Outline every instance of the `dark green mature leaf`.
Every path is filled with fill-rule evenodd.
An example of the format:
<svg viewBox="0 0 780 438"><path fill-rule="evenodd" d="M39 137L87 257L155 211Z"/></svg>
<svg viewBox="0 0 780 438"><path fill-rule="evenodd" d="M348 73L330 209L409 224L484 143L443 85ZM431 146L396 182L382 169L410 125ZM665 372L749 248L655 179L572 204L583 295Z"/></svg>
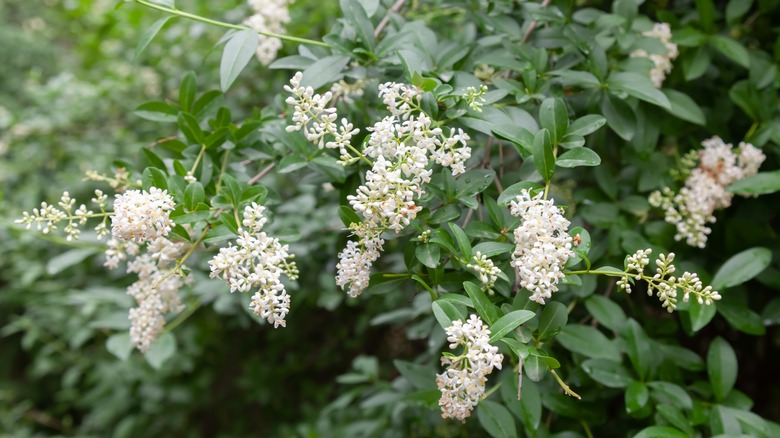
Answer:
<svg viewBox="0 0 780 438"><path fill-rule="evenodd" d="M494 257L494 256L511 252L515 248L514 244L503 242L483 242L474 246L473 249L474 253L479 252L483 255L487 257Z"/></svg>
<svg viewBox="0 0 780 438"><path fill-rule="evenodd" d="M345 205L341 205L338 210L338 214L343 224L347 227L354 223L361 224L361 220L357 213L351 208Z"/></svg>
<svg viewBox="0 0 780 438"><path fill-rule="evenodd" d="M730 0L726 8L726 19L728 23L733 23L743 16L749 11L753 4L753 0Z"/></svg>
<svg viewBox="0 0 780 438"><path fill-rule="evenodd" d="M133 114L147 120L159 122L176 122L179 110L175 107L166 103L158 101L151 101L149 102L145 102L134 109Z"/></svg>
<svg viewBox="0 0 780 438"><path fill-rule="evenodd" d="M610 89L619 92L623 92L629 95L652 104L656 105L668 110L672 109L668 99L662 92L655 88L649 78L638 73L626 72L618 72L611 75L608 82Z"/></svg>
<svg viewBox="0 0 780 438"><path fill-rule="evenodd" d="M549 369L549 367L539 356L533 355L529 355L525 360L523 368L525 372L529 379L535 382L539 382L545 375Z"/></svg>
<svg viewBox="0 0 780 438"><path fill-rule="evenodd" d="M589 326L578 324L567 324L555 338L565 348L573 352L578 353L590 358L601 358L619 362L621 357L620 352L614 343L609 340L605 335L598 330Z"/></svg>
<svg viewBox="0 0 780 438"><path fill-rule="evenodd" d="M536 313L526 310L515 310L501 317L500 319L490 326L490 330L491 334L489 342L494 343L516 328L534 317Z"/></svg>
<svg viewBox="0 0 780 438"><path fill-rule="evenodd" d="M197 181L188 185L185 190L185 196L184 200L186 209L191 211L194 210L197 205L205 200L205 191L203 185Z"/></svg>
<svg viewBox="0 0 780 438"><path fill-rule="evenodd" d="M464 282L463 285L468 295L471 299L479 315L489 326L495 323L500 318L500 311L495 305L491 303L484 291L477 285L471 282Z"/></svg>
<svg viewBox="0 0 780 438"><path fill-rule="evenodd" d="M432 303L432 311L437 321L440 325L445 330L453 325L452 322L456 320L465 321L467 317L461 313L458 309L451 301L439 299Z"/></svg>
<svg viewBox="0 0 780 438"><path fill-rule="evenodd" d="M573 70L559 70L559 71L550 72L559 79L558 80L563 86L577 86L588 89L596 88L601 85L599 79L589 72Z"/></svg>
<svg viewBox="0 0 780 438"><path fill-rule="evenodd" d="M594 380L610 388L624 388L631 384L634 380L627 369L618 362L606 359L588 359L581 364L583 370Z"/></svg>
<svg viewBox="0 0 780 438"><path fill-rule="evenodd" d="M634 136L637 128L637 122L635 113L632 107L622 100L610 94L608 94L602 98L601 105L601 109L606 119L608 125L622 138L627 141L631 140Z"/></svg>
<svg viewBox="0 0 780 438"><path fill-rule="evenodd" d="M480 423L485 430L494 438L514 438L518 436L514 420L510 412L501 404L488 400L482 400L479 404L477 410L477 416Z"/></svg>
<svg viewBox="0 0 780 438"><path fill-rule="evenodd" d="M699 304L696 300L692 300L688 309L688 316L691 326L691 331L695 333L705 327L712 319L716 313L716 305L711 305Z"/></svg>
<svg viewBox="0 0 780 438"><path fill-rule="evenodd" d="M539 115L541 127L549 131L551 141L553 145L559 144L567 132L569 125L568 111L564 102L558 98L547 98L541 104L539 110Z"/></svg>
<svg viewBox="0 0 780 438"><path fill-rule="evenodd" d="M657 353L653 347L651 339L650 339L636 320L629 318L627 322L627 327L626 336L628 355L631 362L640 379L647 380L652 374L654 370L657 358Z"/></svg>
<svg viewBox="0 0 780 438"><path fill-rule="evenodd" d="M197 85L195 73L190 71L185 74L179 89L179 105L181 110L187 112L192 112L191 109L193 105L197 91Z"/></svg>
<svg viewBox="0 0 780 438"><path fill-rule="evenodd" d="M404 377L417 389L427 389L436 387L436 382L435 371L433 367L422 365L400 360L394 360L393 362L396 368L400 373Z"/></svg>
<svg viewBox="0 0 780 438"><path fill-rule="evenodd" d="M721 35L714 35L710 37L710 44L725 56L740 65L746 68L750 68L750 57L748 51L742 44L731 38Z"/></svg>
<svg viewBox="0 0 780 438"><path fill-rule="evenodd" d="M415 252L417 260L421 263L429 268L435 269L439 265L440 257L440 246L430 243L426 243L416 247Z"/></svg>
<svg viewBox="0 0 780 438"><path fill-rule="evenodd" d="M573 135L584 136L592 133L599 129L607 123L607 120L603 116L595 114L590 114L579 118L572 122L567 131L567 135Z"/></svg>
<svg viewBox="0 0 780 438"><path fill-rule="evenodd" d="M718 401L724 400L734 386L737 376L737 357L732 347L722 337L717 337L711 342L707 357L707 371L714 395Z"/></svg>
<svg viewBox="0 0 780 438"><path fill-rule="evenodd" d="M756 247L741 252L728 259L718 270L714 276L711 284L714 289L719 290L732 287L743 283L755 277L768 267L772 259L772 253L768 248Z"/></svg>
<svg viewBox="0 0 780 438"><path fill-rule="evenodd" d="M651 394L653 398L659 402L672 404L683 409L691 409L693 406L693 402L687 391L678 385L664 381L654 381L646 383L652 391Z"/></svg>
<svg viewBox="0 0 780 438"><path fill-rule="evenodd" d="M591 149L583 147L579 147L568 151L559 156L555 163L556 166L567 168L572 168L586 166L597 166L601 163L601 159L597 153Z"/></svg>
<svg viewBox="0 0 780 438"><path fill-rule="evenodd" d="M226 43L223 52L220 65L220 88L223 93L227 91L255 54L259 41L258 33L250 29L246 29L235 32Z"/></svg>
<svg viewBox="0 0 780 438"><path fill-rule="evenodd" d="M568 312L565 305L557 301L553 301L546 304L539 318L538 334L538 339L543 340L557 335L566 324L568 319Z"/></svg>
<svg viewBox="0 0 780 438"><path fill-rule="evenodd" d="M685 94L675 90L667 89L661 90L669 100L672 107L666 111L679 118L702 126L706 124L706 119L704 113L695 101Z"/></svg>
<svg viewBox="0 0 780 438"><path fill-rule="evenodd" d="M734 193L746 195L760 195L774 193L780 191L780 170L766 172L761 172L736 182L728 186L727 190Z"/></svg>
<svg viewBox="0 0 780 438"><path fill-rule="evenodd" d="M626 315L620 306L608 298L601 295L592 295L585 300L585 305L590 314L601 324L615 332L621 332L625 329L626 321Z"/></svg>
<svg viewBox="0 0 780 438"><path fill-rule="evenodd" d="M702 46L696 48L694 51L685 53L682 57L682 63L684 75L686 81L692 81L702 76L707 70L711 63L711 54L708 46Z"/></svg>
<svg viewBox="0 0 780 438"><path fill-rule="evenodd" d="M133 63L136 64L144 51L166 23L176 17L173 15L169 15L156 21L142 33L134 52Z"/></svg>
<svg viewBox="0 0 780 438"><path fill-rule="evenodd" d="M332 82L340 76L342 71L350 61L348 56L335 55L325 57L317 61L303 71L303 76L301 82L301 86L310 86L315 89Z"/></svg>
<svg viewBox="0 0 780 438"><path fill-rule="evenodd" d="M347 21L355 28L364 44L371 50L373 50L376 43L376 40L373 33L374 28L363 6L356 0L341 0L340 2L341 8Z"/></svg>
<svg viewBox="0 0 780 438"><path fill-rule="evenodd" d="M461 227L454 223L449 223L449 226L455 238L455 242L457 243L458 247L466 260L471 261L472 255L472 247L470 241L468 237Z"/></svg>
<svg viewBox="0 0 780 438"><path fill-rule="evenodd" d="M636 438L655 438L659 437L670 438L688 438L687 434L677 429L671 427L665 426L650 426L643 429L633 437Z"/></svg>
<svg viewBox="0 0 780 438"><path fill-rule="evenodd" d="M537 183L529 181L521 181L510 186L505 189L498 197L497 202L500 205L506 206L510 204L511 201L515 201L517 196L520 195L523 190L528 190L528 191L541 189L542 187Z"/></svg>
<svg viewBox="0 0 780 438"><path fill-rule="evenodd" d="M647 404L649 397L649 391L647 387L643 382L637 381L632 381L626 389L624 396L624 399L627 413L632 414L640 412Z"/></svg>
<svg viewBox="0 0 780 438"><path fill-rule="evenodd" d="M555 161L555 155L553 149L553 145L551 141L550 132L544 128L536 133L534 140L534 147L533 154L535 167L545 181L550 181L554 173Z"/></svg>

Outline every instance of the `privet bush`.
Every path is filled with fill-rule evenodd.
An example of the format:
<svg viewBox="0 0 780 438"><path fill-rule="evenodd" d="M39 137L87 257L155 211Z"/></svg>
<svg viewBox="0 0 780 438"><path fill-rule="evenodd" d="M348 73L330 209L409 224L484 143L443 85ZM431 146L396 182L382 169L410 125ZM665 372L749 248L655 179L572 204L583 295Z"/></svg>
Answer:
<svg viewBox="0 0 780 438"><path fill-rule="evenodd" d="M109 336L105 347L122 361L141 353L154 366L176 361L177 330L201 307L236 302L267 330L299 331L286 320L296 312L296 297L316 279L344 296L327 299L358 312L378 301L384 309L370 324L399 326L415 348L393 361L394 372L374 357L360 356L338 382L354 386L296 432L308 436L488 435L493 436L779 436L780 426L752 412L752 399L735 387L740 366L733 346L723 337L709 335L707 347L691 350L697 335L714 320L723 334L732 329L759 336L780 320L780 302L754 292L757 282L773 288L780 283L771 259L778 242L768 223L774 216L770 194L780 190L780 175L775 171L780 125L777 116L777 52L772 26L775 2L728 1L723 12L710 1L669 5L626 0L605 5L597 2L430 1L341 0L341 15L317 41L283 34L290 21L286 1L249 2L244 23L232 24L188 13L168 0L134 0L164 15L138 41L138 57L171 18L187 18L230 29L220 43L219 84L199 85L193 72L184 76L175 98L139 103L135 115L159 123L159 135L136 157L121 157L114 168L89 170L95 196L81 201L68 194L23 214L18 223L74 240L84 235L105 240L105 268L125 270L134 282L127 287L129 329ZM244 119L232 116L229 91L247 66L288 71L289 83L273 84L278 95ZM297 55L275 58L284 44L297 48ZM312 206L294 214L303 195Z"/></svg>

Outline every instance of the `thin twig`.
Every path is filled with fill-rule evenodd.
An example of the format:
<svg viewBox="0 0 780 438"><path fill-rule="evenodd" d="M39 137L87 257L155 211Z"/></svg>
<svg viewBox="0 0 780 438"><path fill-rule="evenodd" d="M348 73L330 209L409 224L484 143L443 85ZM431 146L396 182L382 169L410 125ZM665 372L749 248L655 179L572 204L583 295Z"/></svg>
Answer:
<svg viewBox="0 0 780 438"><path fill-rule="evenodd" d="M395 4L392 5L390 9L388 9L387 13L380 22L374 32L374 37L377 38L381 34L384 29L389 23L391 14L395 13L405 4L406 0L397 0Z"/></svg>
<svg viewBox="0 0 780 438"><path fill-rule="evenodd" d="M533 20L535 21L532 21L523 37L522 42L524 44L527 42L533 32L534 32L538 25L538 20ZM541 8L547 7L549 5L550 1L551 0L544 0L541 4Z"/></svg>
<svg viewBox="0 0 780 438"><path fill-rule="evenodd" d="M153 147L161 144L166 142L175 140L179 137L175 136L170 136L168 137L162 138L158 140L147 145L148 148L153 148Z"/></svg>
<svg viewBox="0 0 780 438"><path fill-rule="evenodd" d="M252 185L254 184L262 178L276 166L276 163L271 163L256 175L250 179L247 183L248 185Z"/></svg>

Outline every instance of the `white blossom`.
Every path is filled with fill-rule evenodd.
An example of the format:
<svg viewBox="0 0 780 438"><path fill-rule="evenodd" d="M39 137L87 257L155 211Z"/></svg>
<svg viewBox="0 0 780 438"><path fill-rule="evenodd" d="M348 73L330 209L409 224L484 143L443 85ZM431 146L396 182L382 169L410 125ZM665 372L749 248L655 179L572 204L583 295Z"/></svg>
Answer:
<svg viewBox="0 0 780 438"><path fill-rule="evenodd" d="M290 21L290 17L288 7L290 0L249 0L248 2L255 13L246 19L244 24L260 32L279 34L285 34L285 27ZM264 65L268 65L276 59L277 52L282 46L281 39L260 34L258 44L256 51L256 55L259 61Z"/></svg>
<svg viewBox="0 0 780 438"><path fill-rule="evenodd" d="M655 23L653 27L650 31L643 32L642 36L659 39L665 47L664 53L650 53L642 49L638 49L631 53L631 57L641 57L646 58L652 61L654 65L649 73L651 81L656 88L661 88L667 74L671 72L673 66L672 62L678 55L678 50L677 45L671 42L672 36L670 26L666 23Z"/></svg>
<svg viewBox="0 0 780 438"><path fill-rule="evenodd" d="M468 417L485 393L486 376L492 372L493 368L502 369L503 354L498 353L498 348L490 344L490 331L479 317L473 314L465 323L459 320L453 321L453 325L446 329L447 338L450 350L463 346L463 351L460 355L446 354L441 357L441 362L448 367L443 373L437 375L437 385L441 393L439 404L441 408L443 418L454 418L463 421Z"/></svg>
<svg viewBox="0 0 780 438"><path fill-rule="evenodd" d="M134 241L140 244L168 234L174 224L169 217L170 213L175 207L173 199L167 192L153 186L149 192L136 190L130 190L116 197L114 203L114 215L112 219L112 234L114 238Z"/></svg>
<svg viewBox="0 0 780 438"><path fill-rule="evenodd" d="M553 200L542 199L542 194L532 196L527 190L523 190L510 205L510 214L521 217L522 223L514 232L515 249L512 255L511 265L514 267L519 278L521 286L532 292L531 299L543 305L558 289L557 283L565 277L563 268L568 258L573 256L572 245L572 238L567 232L570 223L561 213L560 209L554 205Z"/></svg>
<svg viewBox="0 0 780 438"><path fill-rule="evenodd" d="M475 270L482 284L482 288L486 290L492 289L502 271L494 265L493 261L479 251L477 251L473 256L474 263L467 264L467 268Z"/></svg>

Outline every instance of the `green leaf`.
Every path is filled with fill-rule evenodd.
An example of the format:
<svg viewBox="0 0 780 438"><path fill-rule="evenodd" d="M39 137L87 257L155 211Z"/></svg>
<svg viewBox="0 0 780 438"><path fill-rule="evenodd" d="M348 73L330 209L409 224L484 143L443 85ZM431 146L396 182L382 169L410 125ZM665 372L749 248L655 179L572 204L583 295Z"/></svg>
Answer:
<svg viewBox="0 0 780 438"><path fill-rule="evenodd" d="M354 27L363 42L369 49L373 51L376 41L373 32L374 32L374 28L363 6L356 0L341 0L340 5L346 19L352 27Z"/></svg>
<svg viewBox="0 0 780 438"><path fill-rule="evenodd" d="M472 247L470 241L468 237L461 227L456 224L451 222L449 226L455 238L455 240L461 252L466 260L470 262L472 258Z"/></svg>
<svg viewBox="0 0 780 438"><path fill-rule="evenodd" d="M740 65L746 68L750 68L750 57L748 51L742 44L731 38L721 35L712 35L709 40L711 45L725 56Z"/></svg>
<svg viewBox="0 0 780 438"><path fill-rule="evenodd" d="M548 365L538 356L534 355L530 355L525 359L523 368L525 372L529 379L535 382L540 382L549 369Z"/></svg>
<svg viewBox="0 0 780 438"><path fill-rule="evenodd" d="M587 89L597 88L601 85L599 79L589 72L573 70L559 70L559 71L550 72L559 79L558 80L563 86L578 86Z"/></svg>
<svg viewBox="0 0 780 438"><path fill-rule="evenodd" d="M236 31L230 38L225 45L220 64L220 88L223 93L227 91L255 54L256 49L259 43L259 38L257 32L251 29Z"/></svg>
<svg viewBox="0 0 780 438"><path fill-rule="evenodd" d="M192 144L203 145L205 139L204 134L197 120L190 114L186 112L180 112L178 116L178 126L189 143Z"/></svg>
<svg viewBox="0 0 780 438"><path fill-rule="evenodd" d="M453 325L453 321L457 320L464 321L466 320L466 316L461 313L458 309L451 301L439 299L432 303L432 311L437 321L440 325L445 330Z"/></svg>
<svg viewBox="0 0 780 438"><path fill-rule="evenodd" d="M760 315L750 309L746 301L741 300L733 293L727 293L717 304L717 312L721 314L729 323L733 327L745 333L761 336L767 332L760 316Z"/></svg>
<svg viewBox="0 0 780 438"><path fill-rule="evenodd" d="M745 195L760 195L774 193L780 191L780 170L766 172L761 172L736 182L728 186L727 190L734 193Z"/></svg>
<svg viewBox="0 0 780 438"><path fill-rule="evenodd" d="M197 86L195 73L190 71L186 73L179 90L179 105L181 110L187 112L191 112L191 108L194 103L197 90Z"/></svg>
<svg viewBox="0 0 780 438"><path fill-rule="evenodd" d="M597 329L589 326L578 324L567 324L555 338L562 346L570 351L581 354L590 358L601 358L620 362L621 358L620 352L616 346L601 332Z"/></svg>
<svg viewBox="0 0 780 438"><path fill-rule="evenodd" d="M569 125L568 111L563 100L556 98L547 98L542 103L539 110L539 115L541 126L549 131L552 144L555 145L559 144L567 132Z"/></svg>
<svg viewBox="0 0 780 438"><path fill-rule="evenodd" d="M536 168L539 173L545 181L550 181L554 173L555 162L555 158L549 130L543 128L535 134L533 155Z"/></svg>
<svg viewBox="0 0 780 438"><path fill-rule="evenodd" d="M463 285L466 292L471 299L479 316L490 326L494 324L499 318L500 313L498 307L491 303L484 291L477 285L471 282L464 282Z"/></svg>
<svg viewBox="0 0 780 438"><path fill-rule="evenodd" d="M167 181L165 173L160 169L151 167L147 167L144 171L142 175L142 181L143 189L148 191L152 187L156 187L165 190L167 189Z"/></svg>
<svg viewBox="0 0 780 438"><path fill-rule="evenodd" d="M589 313L601 324L615 332L621 332L625 329L627 317L621 307L608 298L601 295L592 295L585 300L585 306Z"/></svg>
<svg viewBox="0 0 780 438"><path fill-rule="evenodd" d="M768 267L772 259L772 253L768 248L756 247L741 252L733 256L722 265L715 274L711 283L714 289L720 290L732 287L743 283L755 277Z"/></svg>
<svg viewBox="0 0 780 438"><path fill-rule="evenodd" d="M691 326L691 331L695 333L705 327L712 319L716 313L716 305L699 304L695 299L690 302L688 310L688 316Z"/></svg>
<svg viewBox="0 0 780 438"><path fill-rule="evenodd" d="M618 362L606 359L589 359L580 364L585 373L595 381L610 388L625 388L634 381L627 369Z"/></svg>
<svg viewBox="0 0 780 438"><path fill-rule="evenodd" d="M585 136L590 134L599 129L607 123L607 120L603 116L595 114L590 114L579 118L572 122L567 131L567 135L578 136Z"/></svg>
<svg viewBox="0 0 780 438"><path fill-rule="evenodd" d="M695 0L696 8L698 15L700 24L705 31L710 32L714 29L714 23L715 7L712 0Z"/></svg>
<svg viewBox="0 0 780 438"><path fill-rule="evenodd" d="M185 207L190 211L194 210L197 205L205 200L205 191L203 185L199 182L195 182L190 184L186 187L184 201L185 199Z"/></svg>
<svg viewBox="0 0 780 438"><path fill-rule="evenodd" d="M489 342L494 343L516 328L534 317L536 313L526 310L515 310L501 317L500 319L490 326L490 330L491 334Z"/></svg>
<svg viewBox="0 0 780 438"><path fill-rule="evenodd" d="M638 381L634 381L629 384L624 395L624 399L627 413L632 414L640 412L647 404L649 397L649 391L647 387L643 382Z"/></svg>
<svg viewBox="0 0 780 438"><path fill-rule="evenodd" d="M675 90L667 89L661 90L669 100L672 107L666 111L678 118L703 126L706 124L706 119L704 113L695 101L685 94Z"/></svg>
<svg viewBox="0 0 780 438"><path fill-rule="evenodd" d="M664 381L654 381L646 383L652 391L651 396L658 401L664 403L669 403L683 409L692 409L693 405L693 401L687 391L678 385Z"/></svg>
<svg viewBox="0 0 780 438"><path fill-rule="evenodd" d="M361 223L361 220L357 213L351 208L344 205L339 206L338 214L344 225L349 228L351 224L355 223L357 224Z"/></svg>
<svg viewBox="0 0 780 438"><path fill-rule="evenodd" d="M686 81L692 81L702 76L711 64L711 55L708 46L702 46L696 48L694 51L685 53L682 59L683 70Z"/></svg>
<svg viewBox="0 0 780 438"><path fill-rule="evenodd" d="M46 272L50 275L56 275L75 265L79 264L84 260L98 252L94 249L86 248L78 248L69 250L50 259L46 263Z"/></svg>
<svg viewBox="0 0 780 438"><path fill-rule="evenodd" d="M640 379L645 380L650 377L655 367L654 349L650 339L639 324L639 323L630 317L627 322L626 338L628 354L630 360Z"/></svg>
<svg viewBox="0 0 780 438"><path fill-rule="evenodd" d="M503 242L481 242L473 247L474 253L479 252L483 255L490 258L498 255L511 252L515 248L514 244Z"/></svg>
<svg viewBox="0 0 780 438"><path fill-rule="evenodd" d="M520 195L523 190L540 190L542 187L537 183L529 181L521 181L510 186L505 189L498 197L497 202L500 205L506 206L510 204L511 201L515 201L517 196Z"/></svg>
<svg viewBox="0 0 780 438"><path fill-rule="evenodd" d="M149 102L145 102L134 109L133 114L147 120L159 122L176 122L178 115L178 109L166 103L158 101L151 101Z"/></svg>
<svg viewBox="0 0 780 438"><path fill-rule="evenodd" d="M136 64L141 54L143 53L150 43L168 21L175 17L174 15L169 15L156 21L143 32L135 49L133 59L133 63Z"/></svg>
<svg viewBox="0 0 780 438"><path fill-rule="evenodd" d="M510 412L501 404L488 400L482 400L479 404L477 410L477 416L480 423L485 430L494 438L515 438L518 436L514 420Z"/></svg>
<svg viewBox="0 0 780 438"><path fill-rule="evenodd" d="M432 367L395 359L393 362L396 368L400 373L404 377L417 389L425 389L436 388L436 382L435 371Z"/></svg>
<svg viewBox="0 0 780 438"><path fill-rule="evenodd" d="M146 361L155 369L159 370L166 361L172 357L173 357L177 349L175 338L171 333L167 332L162 334L159 338L152 343L149 349L145 354Z"/></svg>
<svg viewBox="0 0 780 438"><path fill-rule="evenodd" d="M728 23L733 23L737 21L749 11L753 4L753 0L730 0L726 8L726 19Z"/></svg>
<svg viewBox="0 0 780 438"><path fill-rule="evenodd" d="M538 333L538 339L543 340L554 336L559 333L561 329L565 326L568 320L568 313L565 305L557 301L553 301L546 304L539 318Z"/></svg>
<svg viewBox="0 0 780 438"><path fill-rule="evenodd" d="M429 268L435 269L439 266L440 256L440 246L430 243L426 243L416 247L415 252L416 257L418 261Z"/></svg>
<svg viewBox="0 0 780 438"><path fill-rule="evenodd" d="M605 117L610 128L624 140L629 141L634 137L637 126L636 116L633 108L622 100L608 93L601 101L601 110Z"/></svg>
<svg viewBox="0 0 780 438"><path fill-rule="evenodd" d="M555 163L556 166L567 168L571 168L585 166L598 166L601 162L599 155L591 149L583 147L577 147L579 148L572 149L559 156Z"/></svg>
<svg viewBox="0 0 780 438"><path fill-rule="evenodd" d="M650 426L643 429L632 438L656 438L660 437L667 438L688 438L689 436L685 433L677 429L671 427L665 426Z"/></svg>
<svg viewBox="0 0 780 438"><path fill-rule="evenodd" d="M624 93L642 100L669 110L671 109L671 105L668 99L662 92L655 88L649 78L638 73L626 72L618 72L612 74L609 79L608 83L611 90Z"/></svg>
<svg viewBox="0 0 780 438"><path fill-rule="evenodd" d="M315 89L332 82L340 76L342 71L350 61L350 57L338 55L334 56L328 56L318 60L303 71L303 76L300 84L305 87L310 86Z"/></svg>
<svg viewBox="0 0 780 438"><path fill-rule="evenodd" d="M707 375L709 376L713 394L715 394L715 399L719 401L724 400L734 386L737 380L737 356L727 341L719 336L713 340L707 353Z"/></svg>
<svg viewBox="0 0 780 438"><path fill-rule="evenodd" d="M124 361L128 359L132 351L132 345L129 333L118 333L109 337L106 342L106 349L120 360Z"/></svg>

